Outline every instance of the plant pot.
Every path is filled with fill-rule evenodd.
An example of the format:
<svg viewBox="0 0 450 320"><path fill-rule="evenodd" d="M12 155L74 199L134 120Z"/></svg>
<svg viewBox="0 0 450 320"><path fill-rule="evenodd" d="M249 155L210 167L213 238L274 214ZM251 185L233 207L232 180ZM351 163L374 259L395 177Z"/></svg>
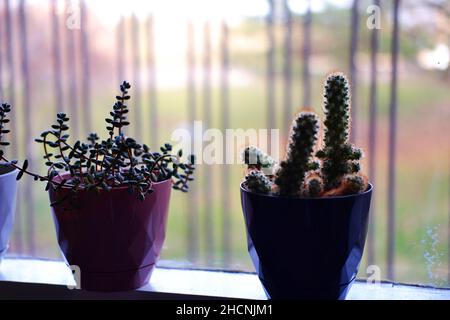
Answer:
<svg viewBox="0 0 450 320"><path fill-rule="evenodd" d="M367 231L372 188L371 184L366 192L354 195L322 198L291 198L259 194L248 191L241 183L241 201L247 230L248 250L259 277L269 298L276 299L344 299L356 277L363 252Z"/></svg>
<svg viewBox="0 0 450 320"><path fill-rule="evenodd" d="M59 245L68 265L80 267L81 289L96 291L120 291L136 289L144 285L149 281L151 274L160 255L164 240L168 214L168 209L172 183L171 179L153 184L154 192L147 195L144 201L139 200L135 193L129 194L127 186L114 188L110 191L90 192L82 189L78 192L76 197L77 209L71 206L55 205L52 210ZM68 188L64 187L57 191L50 190L49 194L51 202L61 198L72 191Z"/></svg>
<svg viewBox="0 0 450 320"><path fill-rule="evenodd" d="M8 248L9 238L13 228L15 211L16 204L17 184L16 178L17 174L17 170L13 167L5 164L0 164L0 264Z"/></svg>

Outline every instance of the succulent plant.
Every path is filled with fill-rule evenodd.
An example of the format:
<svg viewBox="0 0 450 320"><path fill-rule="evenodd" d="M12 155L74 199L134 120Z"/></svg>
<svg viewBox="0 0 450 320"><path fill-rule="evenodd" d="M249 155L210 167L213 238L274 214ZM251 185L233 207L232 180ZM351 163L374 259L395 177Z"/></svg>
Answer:
<svg viewBox="0 0 450 320"><path fill-rule="evenodd" d="M257 193L266 194L270 192L272 188L273 183L271 181L265 174L257 170L256 170L249 172L245 177L245 182L248 189L252 191Z"/></svg>
<svg viewBox="0 0 450 320"><path fill-rule="evenodd" d="M350 90L347 78L341 73L333 73L327 77L324 88L324 103L323 107L326 118L324 122L325 129L324 142L324 148L318 151L315 155L322 161L321 170L321 174L325 184L325 191L339 187L343 181L344 176L351 174L357 174L360 170L360 166L358 161L362 156L362 151L352 145L348 142L350 126Z"/></svg>
<svg viewBox="0 0 450 320"><path fill-rule="evenodd" d="M324 139L324 147L314 155L321 161L315 161L313 153L316 145L319 128L319 121L316 115L310 112L303 112L299 114L293 123L286 159L281 162L273 180L263 175L264 168L268 162L272 167L274 162L266 161L270 157L255 147L247 147L243 153L244 162L248 167L248 173L246 177L246 185L251 191L264 193L272 192L291 197L301 196L306 197L317 197L334 196L359 193L367 189L368 183L367 177L361 173L359 161L362 156L362 151L348 142L350 126L350 90L348 81L342 73L333 73L327 77L324 87L324 104L323 108L326 116L324 123L325 130ZM267 187L271 183L270 191Z"/></svg>
<svg viewBox="0 0 450 320"><path fill-rule="evenodd" d="M286 159L281 162L279 168L276 173L275 183L278 189L279 194L283 196L297 196L301 194L304 181L307 172L318 168L318 162L312 161L312 157L319 129L319 121L316 115L310 112L301 112L294 121L291 130L291 134Z"/></svg>
<svg viewBox="0 0 450 320"><path fill-rule="evenodd" d="M130 193L135 193L142 200L153 190L151 185L155 182L172 179L174 189L187 192L189 188L188 183L193 180L193 175L195 168L195 160L193 155L189 156L186 163L182 162L182 149L172 155L172 146L167 142L157 151L152 151L146 144L140 144L134 139L125 135L124 129L130 124L126 118L129 111L126 102L131 99L128 91L131 87L129 83L124 81L120 86L121 94L117 96L109 117L105 119L107 126L108 138L102 141L95 132L88 135L86 142L76 141L73 145L69 144L69 119L65 113L57 113L56 122L51 126L51 130L45 131L35 141L43 146L44 152L44 160L47 167L47 174L44 176L28 171L28 163L26 159L21 167L15 162L11 162L19 171L17 178L18 180L25 174L31 175L34 179L46 182L46 191L50 188L58 189L64 186L72 189L71 195L76 194L78 190L83 189L90 191L108 191L119 186L128 186ZM0 115L1 134L8 133L2 126L10 120L5 117L11 108L7 104L3 104ZM0 159L8 162L2 151ZM67 199L59 199L53 206ZM7 145L7 142L2 142L2 146Z"/></svg>

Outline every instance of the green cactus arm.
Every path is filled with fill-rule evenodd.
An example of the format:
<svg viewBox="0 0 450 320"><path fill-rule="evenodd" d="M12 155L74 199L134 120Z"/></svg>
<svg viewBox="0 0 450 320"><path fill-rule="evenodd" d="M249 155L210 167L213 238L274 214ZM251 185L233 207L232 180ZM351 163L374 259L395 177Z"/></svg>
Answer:
<svg viewBox="0 0 450 320"><path fill-rule="evenodd" d="M346 175L344 183L345 189L345 194L356 194L365 191L367 185L364 179L361 175L356 174Z"/></svg>
<svg viewBox="0 0 450 320"><path fill-rule="evenodd" d="M314 113L308 112L302 112L297 116L292 125L289 146L288 144L287 156L285 160L281 162L279 168L276 173L275 183L278 188L279 194L285 196L296 196L301 194L306 172L317 168L317 164L311 161L312 156L317 139L317 135L319 130L319 122L318 118Z"/></svg>
<svg viewBox="0 0 450 320"><path fill-rule="evenodd" d="M258 168L258 169L263 168L271 168L274 166L275 162L273 158L258 148L253 146L247 146L242 152L241 157L243 162L248 166L254 166Z"/></svg>
<svg viewBox="0 0 450 320"><path fill-rule="evenodd" d="M254 170L256 171L252 171L245 176L245 184L249 190L253 192L265 194L269 193L272 189L272 183L269 178L259 171Z"/></svg>
<svg viewBox="0 0 450 320"><path fill-rule="evenodd" d="M345 175L360 172L360 165L358 161L363 157L362 150L351 145L348 141L351 121L350 120L351 97L349 82L343 73L333 73L328 76L325 82L324 89L324 97L323 108L325 113L324 130L324 148L318 151L316 155L321 161L321 174L324 180L325 186L325 191L339 187Z"/></svg>

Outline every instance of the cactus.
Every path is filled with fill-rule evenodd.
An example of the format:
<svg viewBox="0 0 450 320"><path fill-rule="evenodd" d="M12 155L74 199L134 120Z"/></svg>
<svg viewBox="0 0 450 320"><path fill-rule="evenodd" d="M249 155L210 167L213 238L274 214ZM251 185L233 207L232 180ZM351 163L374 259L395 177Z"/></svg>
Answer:
<svg viewBox="0 0 450 320"><path fill-rule="evenodd" d="M257 170L253 170L245 176L245 179L246 185L249 190L257 193L266 194L270 192L272 188L272 183L269 178L264 175L265 174Z"/></svg>
<svg viewBox="0 0 450 320"><path fill-rule="evenodd" d="M342 73L333 73L327 77L324 88L324 102L325 122L324 147L315 154L321 163L312 160L319 129L319 121L316 115L310 112L303 112L299 114L293 123L286 159L281 163L272 178L274 161L267 155L255 147L247 147L242 154L243 161L247 166L246 184L249 189L255 192L266 193L270 192L285 196L323 197L356 194L367 189L368 183L367 177L361 173L359 161L362 156L362 151L348 142L350 129L350 90L348 81ZM267 174L271 177L266 177L263 173Z"/></svg>
<svg viewBox="0 0 450 320"><path fill-rule="evenodd" d="M325 192L339 187L343 181L345 175L358 173L360 169L359 160L362 156L362 151L348 143L349 136L350 120L350 90L348 81L342 73L332 73L327 79L324 88L324 110L326 117L324 123L325 127L324 148L316 153L317 158L322 159L321 174L325 184ZM352 184L356 189L357 184L355 178L352 178ZM363 190L359 188L358 192ZM363 188L364 184L359 187Z"/></svg>
<svg viewBox="0 0 450 320"><path fill-rule="evenodd" d="M307 175L303 189L303 195L307 197L317 197L321 195L323 191L323 180L318 173L314 172L311 174Z"/></svg>
<svg viewBox="0 0 450 320"><path fill-rule="evenodd" d="M368 182L366 177L360 173L356 174L353 174L345 176L342 184L343 186L343 194L356 194L366 189L367 187Z"/></svg>
<svg viewBox="0 0 450 320"><path fill-rule="evenodd" d="M297 196L302 193L302 187L304 182L305 176L308 171L317 169L318 165L316 162L312 162L311 160L317 138L317 134L319 130L319 121L316 115L310 112L301 112L292 124L290 142L288 148L286 160L282 161L276 175L275 181L280 195L285 196Z"/></svg>
<svg viewBox="0 0 450 320"><path fill-rule="evenodd" d="M249 169L255 169L259 170L263 169L265 171L270 171L273 167L275 163L272 157L267 154L261 150L253 146L248 146L243 150L242 155L242 161L246 164Z"/></svg>

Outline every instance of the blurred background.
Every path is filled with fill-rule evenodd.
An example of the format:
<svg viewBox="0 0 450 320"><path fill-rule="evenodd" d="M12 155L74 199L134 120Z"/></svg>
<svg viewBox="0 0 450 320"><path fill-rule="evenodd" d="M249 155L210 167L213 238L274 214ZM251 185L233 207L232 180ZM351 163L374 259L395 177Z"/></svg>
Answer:
<svg viewBox="0 0 450 320"><path fill-rule="evenodd" d="M192 129L193 120L202 120L205 128L279 128L283 155L288 127L294 114L307 105L322 116L322 83L327 73L338 70L349 74L353 91L353 123L352 140L365 149L363 168L375 185L370 232L359 277L367 278L367 265L378 265L383 279L439 286L450 286L450 147L450 2L443 0L376 1L352 0L226 0L156 0L152 1L86 0L0 0L0 97L14 106L11 141L15 147L7 150L12 158L28 158L34 170L43 171L42 152L33 140L53 122L56 112L66 111L71 119L72 139L83 139L92 131L105 135L104 119L112 105L120 82L124 80L131 82L131 125L129 133L155 148L165 142L170 142L171 133L178 128ZM246 250L246 233L240 206L239 184L244 173L241 165L199 165L195 184L189 194L173 193L166 241L160 265L254 271ZM43 187L25 177L21 183L15 228L9 255L60 259L48 198Z"/></svg>

